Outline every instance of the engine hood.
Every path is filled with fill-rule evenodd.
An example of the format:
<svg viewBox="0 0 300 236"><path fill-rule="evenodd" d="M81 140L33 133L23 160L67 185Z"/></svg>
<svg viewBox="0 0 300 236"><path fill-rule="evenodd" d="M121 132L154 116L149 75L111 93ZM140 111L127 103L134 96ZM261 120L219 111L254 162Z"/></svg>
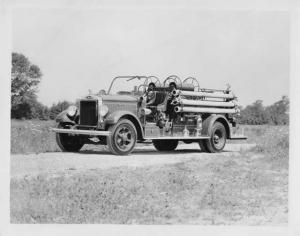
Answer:
<svg viewBox="0 0 300 236"><path fill-rule="evenodd" d="M132 103L137 103L139 99L139 97L137 97L129 95L101 95L94 94L90 95L88 95L78 100L97 100L101 102L102 103L106 103L104 104L111 103L120 103L122 104L127 103L131 104Z"/></svg>
<svg viewBox="0 0 300 236"><path fill-rule="evenodd" d="M138 98L133 96L125 95L102 95L101 98L102 96L102 101L105 102L105 101L108 102L137 102L138 100Z"/></svg>

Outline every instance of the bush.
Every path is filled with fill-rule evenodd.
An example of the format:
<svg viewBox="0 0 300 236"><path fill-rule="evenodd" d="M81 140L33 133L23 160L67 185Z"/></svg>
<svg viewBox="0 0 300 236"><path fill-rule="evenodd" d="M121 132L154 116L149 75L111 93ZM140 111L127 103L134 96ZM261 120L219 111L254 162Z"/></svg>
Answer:
<svg viewBox="0 0 300 236"><path fill-rule="evenodd" d="M49 118L53 120L58 114L68 108L72 103L71 103L67 101L63 101L61 102L55 103L50 107L49 112Z"/></svg>
<svg viewBox="0 0 300 236"><path fill-rule="evenodd" d="M265 107L264 108L262 100L258 100L251 105L246 106L245 109L241 108L241 114L239 119L239 123L241 124L258 125L266 124L275 125L288 125L289 123L289 100L287 96L283 96L281 100L269 106Z"/></svg>

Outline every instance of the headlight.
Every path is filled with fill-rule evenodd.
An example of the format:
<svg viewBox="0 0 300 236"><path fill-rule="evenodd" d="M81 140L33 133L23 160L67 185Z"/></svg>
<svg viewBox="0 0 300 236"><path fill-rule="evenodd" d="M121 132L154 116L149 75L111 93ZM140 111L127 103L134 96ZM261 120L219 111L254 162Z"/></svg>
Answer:
<svg viewBox="0 0 300 236"><path fill-rule="evenodd" d="M73 105L72 105L68 107L67 111L67 115L71 117L75 116L77 112L77 107Z"/></svg>
<svg viewBox="0 0 300 236"><path fill-rule="evenodd" d="M105 105L100 105L99 108L99 114L102 118L103 117L108 113L108 107Z"/></svg>

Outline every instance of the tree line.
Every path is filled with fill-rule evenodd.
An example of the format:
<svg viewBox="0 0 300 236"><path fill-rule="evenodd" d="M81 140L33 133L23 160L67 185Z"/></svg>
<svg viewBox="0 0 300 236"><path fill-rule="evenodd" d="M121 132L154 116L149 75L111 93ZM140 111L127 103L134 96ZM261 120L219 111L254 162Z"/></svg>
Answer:
<svg viewBox="0 0 300 236"><path fill-rule="evenodd" d="M240 115L238 122L241 124L258 125L266 124L275 125L288 125L289 123L289 99L287 96L283 96L280 100L269 106L263 106L263 102L262 100L258 100L256 101L252 104L240 109L241 110Z"/></svg>
<svg viewBox="0 0 300 236"><path fill-rule="evenodd" d="M31 63L27 57L22 54L18 53L12 53L11 83L11 118L18 119L38 119L45 120L54 119L59 113L67 108L71 103L66 101L59 102L54 104L50 107L45 106L37 100L37 89L42 77L42 73L40 69L37 65Z"/></svg>
<svg viewBox="0 0 300 236"><path fill-rule="evenodd" d="M63 101L53 104L49 107L44 105L37 100L37 89L42 77L42 73L40 69L37 65L31 63L27 57L19 53L12 53L11 85L11 118L16 119L30 119L53 120L59 113L67 108L71 103L67 101ZM287 125L289 122L289 99L287 96L283 96L279 101L269 106L263 106L263 100L257 100L252 104L245 107L239 107L241 111L238 120L238 122L242 124L259 125L263 124L282 125Z"/></svg>

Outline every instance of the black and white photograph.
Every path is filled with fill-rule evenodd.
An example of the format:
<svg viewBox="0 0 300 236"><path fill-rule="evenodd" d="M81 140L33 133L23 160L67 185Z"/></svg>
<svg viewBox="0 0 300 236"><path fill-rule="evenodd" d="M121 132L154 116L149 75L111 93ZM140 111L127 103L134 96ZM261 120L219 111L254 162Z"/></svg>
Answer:
<svg viewBox="0 0 300 236"><path fill-rule="evenodd" d="M77 0L42 4L31 0L29 5L17 1L6 4L6 23L10 46L7 50L9 71L7 86L9 96L6 101L9 111L7 125L9 135L8 174L9 225L62 225L133 226L150 227L161 226L238 227L268 228L277 230L288 229L294 221L291 212L291 192L295 191L295 184L291 187L291 167L295 154L289 142L296 144L293 111L292 69L295 65L292 48L295 40L292 21L299 12L293 12L286 1L277 1L273 6L269 0L263 7L258 3L222 5L209 3L201 4L195 1L129 2L113 1L81 1Z"/></svg>

